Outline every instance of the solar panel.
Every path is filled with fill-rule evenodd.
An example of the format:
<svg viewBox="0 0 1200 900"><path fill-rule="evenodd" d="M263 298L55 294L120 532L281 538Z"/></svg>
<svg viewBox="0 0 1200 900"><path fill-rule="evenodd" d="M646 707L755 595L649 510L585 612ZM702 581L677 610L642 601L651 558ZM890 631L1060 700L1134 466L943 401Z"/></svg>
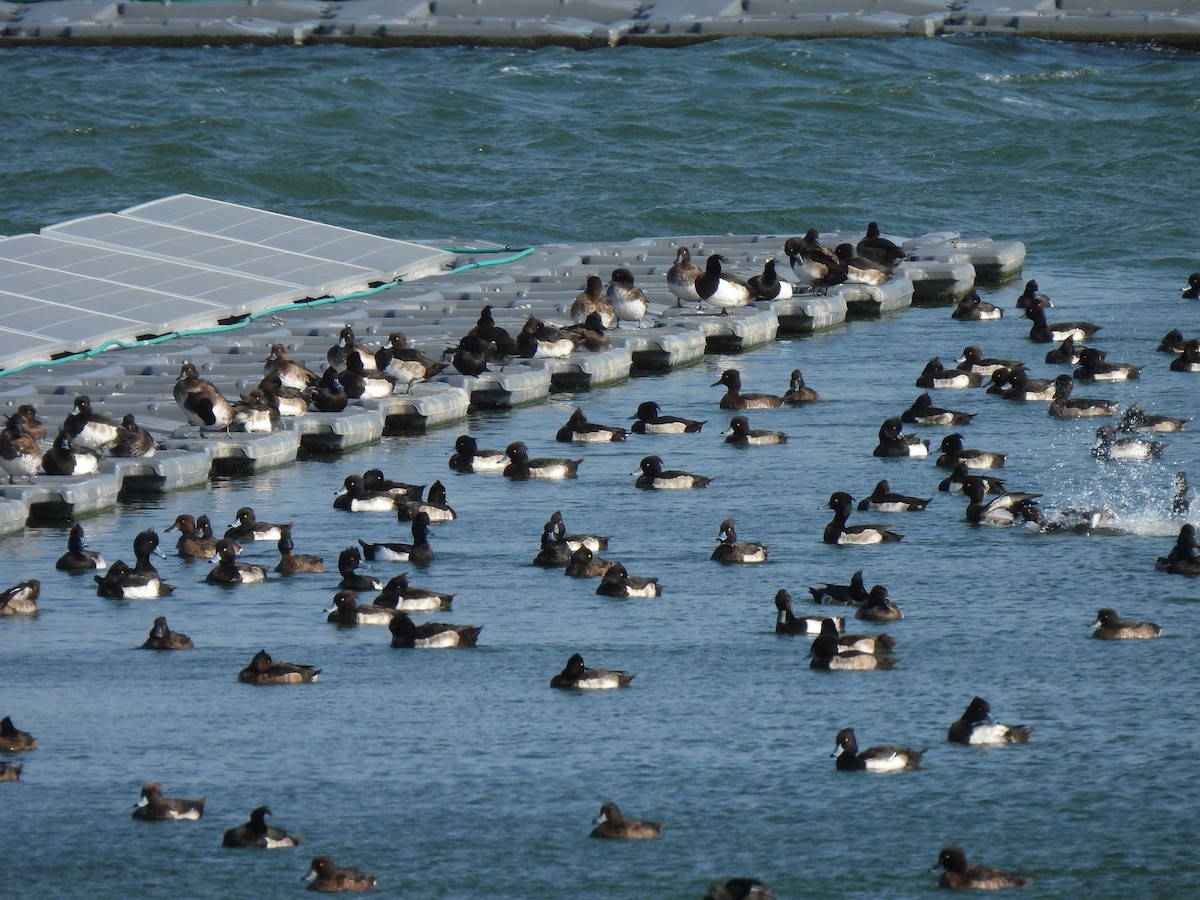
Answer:
<svg viewBox="0 0 1200 900"><path fill-rule="evenodd" d="M42 341L43 352L38 358L48 359L52 355L77 352L97 347L108 341L132 336L137 327L128 319L73 306L36 299L2 290L0 294L0 328L26 335L31 342ZM15 365L14 360L5 357L3 361L6 366Z"/></svg>
<svg viewBox="0 0 1200 900"><path fill-rule="evenodd" d="M163 331L214 324L221 316L258 311L304 298L304 292L293 286L131 253L123 250L92 246L36 235L23 235L0 240L0 276L22 273L15 282L5 281L5 288L20 293L28 292L12 286L29 281L40 286L50 283L62 284L72 302L78 302L77 290L103 299L113 293L111 285L142 289L162 296L155 298L137 294L129 295L127 308L119 301L103 310L137 319ZM79 281L44 274L46 270L78 277ZM63 296L40 293L31 294L61 301ZM42 269L39 273L26 272L22 267Z"/></svg>
<svg viewBox="0 0 1200 900"><path fill-rule="evenodd" d="M140 254L181 261L208 268L242 273L257 278L269 279L303 288L307 299L342 295L367 288L372 283L388 280L384 273L376 269L284 251L261 245L112 213L105 213L77 219L42 228L41 234L60 239L101 246L122 248Z"/></svg>
<svg viewBox="0 0 1200 900"><path fill-rule="evenodd" d="M382 271L388 280L404 276L415 277L440 269L453 261L453 254L420 245L189 194L179 194L122 210L121 215L175 226L329 260L336 260Z"/></svg>

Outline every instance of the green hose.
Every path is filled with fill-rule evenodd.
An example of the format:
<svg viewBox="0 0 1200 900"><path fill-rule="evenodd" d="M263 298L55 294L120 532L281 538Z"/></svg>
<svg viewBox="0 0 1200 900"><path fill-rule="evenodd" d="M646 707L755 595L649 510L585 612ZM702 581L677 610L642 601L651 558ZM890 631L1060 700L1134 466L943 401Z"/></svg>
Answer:
<svg viewBox="0 0 1200 900"><path fill-rule="evenodd" d="M58 364L92 358L112 348L127 349L149 346L180 338L222 333L241 328L260 318L300 307L313 308L347 300L369 297L396 286L401 281L397 280L370 288L335 297L328 297L308 301L286 304L249 314L230 324L175 332L140 340L127 341L119 339L110 340L97 347L51 360L28 362L12 368L0 370L0 377L19 373L35 367ZM451 269L449 275L473 269L515 262L533 253L533 247L516 249L507 246L503 248L438 248L445 252L460 254L487 254L510 253L506 257L480 261L473 260ZM206 0L174 0L174 2L206 2Z"/></svg>

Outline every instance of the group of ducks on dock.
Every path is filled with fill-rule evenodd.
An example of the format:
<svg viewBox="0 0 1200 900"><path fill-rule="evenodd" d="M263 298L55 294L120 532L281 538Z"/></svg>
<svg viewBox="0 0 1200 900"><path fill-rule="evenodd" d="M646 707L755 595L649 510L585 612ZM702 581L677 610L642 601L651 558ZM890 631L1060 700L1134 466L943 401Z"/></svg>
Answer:
<svg viewBox="0 0 1200 900"><path fill-rule="evenodd" d="M132 414L126 414L119 423L93 410L89 396L77 396L71 413L66 416L49 447L42 450L48 430L32 404L23 404L7 417L0 435L0 463L12 484L20 476L31 482L38 473L57 476L85 475L97 472L102 454L118 457L154 456L156 446L153 437L137 424Z"/></svg>

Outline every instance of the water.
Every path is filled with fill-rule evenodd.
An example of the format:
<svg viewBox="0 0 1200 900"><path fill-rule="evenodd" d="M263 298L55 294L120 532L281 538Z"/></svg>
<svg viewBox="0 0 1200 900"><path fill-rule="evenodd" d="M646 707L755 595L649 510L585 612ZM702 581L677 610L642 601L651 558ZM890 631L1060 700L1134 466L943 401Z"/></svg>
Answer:
<svg viewBox="0 0 1200 900"><path fill-rule="evenodd" d="M135 532L206 511L220 528L248 503L266 520L294 521L297 552L322 553L329 567L355 539L404 539L391 517L335 513L330 503L345 474L373 467L419 484L442 478L461 519L436 529L434 563L411 573L413 583L459 593L445 620L485 626L476 651L392 651L385 628L337 629L323 622L338 576L301 576L228 591L203 584L204 564L160 560L173 597L120 604L95 598L91 580L53 572L66 530L47 527L4 539L4 584L40 576L43 613L34 621L0 621L1 710L40 739L21 783L0 789L10 840L4 881L13 894L276 896L295 888L314 853L381 874L380 893L452 897L700 897L709 881L753 873L783 896L907 897L932 890L938 849L961 842L972 859L1034 875L1028 896L1183 896L1200 888L1191 760L1197 748L1194 583L1152 571L1180 524L1169 516L1172 472L1197 469L1197 433L1171 434L1161 462L1099 465L1088 453L1095 424L1051 421L1041 404L1012 404L976 391L936 393L939 405L978 411L967 446L1008 451L1008 485L1043 493L1046 507L1106 503L1120 516L1120 533L1093 537L970 528L931 461L872 459L878 425L910 404L923 362L979 342L986 355L1026 359L1036 377L1056 375L1011 309L1019 284L983 291L1008 311L1002 322L956 323L946 308L920 309L700 365L434 432L122 507L84 522L91 547L127 560ZM678 50L538 51L287 49L8 51L0 62L10 92L3 114L8 172L0 199L0 232L11 233L184 190L402 237L535 243L720 232L788 234L862 226L871 218L898 235L942 228L1027 242L1026 270L1057 303L1049 318L1094 320L1111 358L1147 366L1140 383L1077 389L1168 414L1195 416L1195 384L1153 349L1169 327L1197 332L1195 307L1178 296L1194 260L1191 120L1200 94L1194 55L1157 50L957 38L943 41L726 41ZM807 668L807 640L774 636L774 591L787 586L807 613L806 585L845 580L859 567L905 610L892 673L816 673ZM541 525L558 508L571 529L613 534L611 557L667 586L661 600L619 602L595 596L594 585L531 567ZM906 538L886 548L834 548L819 542L832 490L864 495L884 476L901 492L935 497L926 513L885 516ZM817 406L751 414L752 424L790 432L786 447L728 448L714 381L726 366L741 368L747 390L783 391L793 366L825 397ZM584 458L577 481L521 484L445 468L455 436L467 429L487 448L525 439L533 453ZM708 420L701 435L569 448L551 439L577 402L592 420L618 425L651 397L671 412ZM839 775L828 757L837 731L851 725L861 741L929 747L922 771L895 776ZM1033 744L982 751L946 745L944 731L978 693L1003 721L1035 724ZM219 836L264 802L306 842L297 852L224 852ZM550 690L547 682L576 650L591 664L636 672L631 689L578 697ZM236 672L260 649L325 669L318 685L259 689L235 683ZM630 815L666 820L661 840L617 845L585 839L601 803L613 799ZM134 823L128 810L148 779L171 795L209 798L199 823ZM631 487L638 459L653 451L671 466L717 476L706 492L642 494ZM1110 644L1089 640L1087 626L1105 605L1165 626L1161 641ZM772 560L761 567L722 567L708 560L720 520L730 515L743 538L768 542ZM194 654L152 654L136 650L157 614L196 640ZM250 547L246 557L274 565L274 548Z"/></svg>

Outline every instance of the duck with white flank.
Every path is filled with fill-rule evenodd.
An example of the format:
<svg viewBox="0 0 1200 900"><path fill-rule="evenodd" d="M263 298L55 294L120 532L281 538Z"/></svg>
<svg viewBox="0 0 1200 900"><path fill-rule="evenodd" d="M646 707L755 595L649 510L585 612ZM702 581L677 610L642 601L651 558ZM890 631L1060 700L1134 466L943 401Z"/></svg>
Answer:
<svg viewBox="0 0 1200 900"><path fill-rule="evenodd" d="M506 477L517 480L542 479L556 480L576 477L578 468L583 459L549 458L529 458L527 445L518 441L509 444L504 452L510 461L502 472Z"/></svg>
<svg viewBox="0 0 1200 900"><path fill-rule="evenodd" d="M1096 619L1092 625L1093 631L1093 637L1106 640L1117 639L1148 639L1160 637L1162 630L1160 626L1154 623L1121 619L1114 608L1105 608L1098 611Z"/></svg>
<svg viewBox="0 0 1200 900"><path fill-rule="evenodd" d="M863 621L882 622L898 621L904 617L902 612L890 597L886 588L882 585L875 585L871 590L866 602L855 611L855 618Z"/></svg>
<svg viewBox="0 0 1200 900"><path fill-rule="evenodd" d="M836 246L834 252L846 275L846 284L863 284L873 286L878 286L887 282L892 274L892 268L868 258L856 255L854 248L850 243L843 243Z"/></svg>
<svg viewBox="0 0 1200 900"><path fill-rule="evenodd" d="M88 448L99 453L113 448L118 440L118 426L113 420L104 415L94 412L89 396L77 396L72 411L65 419L62 428L68 433L70 445Z"/></svg>
<svg viewBox="0 0 1200 900"><path fill-rule="evenodd" d="M1063 341L1070 335L1078 341L1088 340L1100 330L1101 326L1086 322L1067 322L1047 323L1044 309L1038 305L1025 308L1024 316L1032 321L1029 337L1031 341L1043 343L1055 343Z"/></svg>
<svg viewBox="0 0 1200 900"><path fill-rule="evenodd" d="M811 655L810 668L820 670L843 671L891 670L895 664L894 658L854 648L842 648L836 623L832 618L824 621L817 636L812 643L810 650Z"/></svg>
<svg viewBox="0 0 1200 900"><path fill-rule="evenodd" d="M783 404L783 397L764 393L745 393L741 392L742 382L739 370L730 368L723 371L718 381L714 382L711 386L726 386L726 391L719 403L719 408L740 410L751 409L765 409L780 408Z"/></svg>
<svg viewBox="0 0 1200 900"><path fill-rule="evenodd" d="M810 229L802 238L791 237L785 242L784 249L789 258L791 267L800 284L807 286L813 294L826 292L828 288L844 283L847 279L847 274L835 252L826 246L820 244L818 231Z"/></svg>
<svg viewBox="0 0 1200 900"><path fill-rule="evenodd" d="M261 389L256 387L231 404L233 409L233 420L229 430L247 433L271 433L278 429L281 420L281 416L277 406L272 403Z"/></svg>
<svg viewBox="0 0 1200 900"><path fill-rule="evenodd" d="M1090 450L1094 458L1102 460L1146 460L1160 458L1166 447L1165 443L1158 441L1148 441L1134 437L1117 438L1115 430L1112 425L1105 425L1096 430L1097 441Z"/></svg>
<svg viewBox="0 0 1200 900"><path fill-rule="evenodd" d="M943 849L931 871L940 868L944 870L938 881L939 888L950 889L1004 889L1021 887L1030 883L1032 879L1006 871L978 864L968 864L963 847L951 846Z"/></svg>
<svg viewBox="0 0 1200 900"><path fill-rule="evenodd" d="M961 493L966 479L973 477L978 477L984 485L986 494L1002 494L1005 490L1005 480L986 475L972 475L965 462L959 462L954 468L949 476L941 481L938 488L939 492Z"/></svg>
<svg viewBox="0 0 1200 900"><path fill-rule="evenodd" d="M368 560L408 561L419 564L427 564L433 560L435 554L428 540L432 533L429 514L421 510L413 516L411 525L412 543L394 542L369 543L359 538L358 542L362 549L362 557ZM370 579L374 583L368 587L344 582L341 586L354 590L379 589L380 585L376 579ZM352 550L354 558L360 556L356 548L347 548L341 556L345 555ZM343 583L347 578L347 572L342 569L342 561L339 557L339 569L343 575ZM356 559L351 570L361 561ZM367 576L356 576L362 578Z"/></svg>
<svg viewBox="0 0 1200 900"><path fill-rule="evenodd" d="M266 572L264 568L254 564L236 562L237 550L235 543L227 539L220 539L216 546L216 558L212 567L205 577L206 583L230 586L229 585L263 583L266 579Z"/></svg>
<svg viewBox="0 0 1200 900"><path fill-rule="evenodd" d="M949 727L947 741L971 745L997 745L1029 742L1034 726L1018 725L1007 725L996 722L992 717L990 706L987 701L980 697L974 697L960 718Z"/></svg>
<svg viewBox="0 0 1200 900"><path fill-rule="evenodd" d="M265 817L272 814L268 807L260 806L251 811L249 820L244 824L228 830L223 835L222 846L228 848L253 848L266 849L289 848L297 846L302 840L299 836L290 834L283 830L266 824Z"/></svg>
<svg viewBox="0 0 1200 900"><path fill-rule="evenodd" d="M680 246L677 251L675 261L666 274L667 289L677 298L677 305L682 306L686 303L694 302L700 305L700 298L695 286L696 279L702 274L702 270L692 261L689 248Z"/></svg>
<svg viewBox="0 0 1200 900"><path fill-rule="evenodd" d="M195 800L190 800L179 798L170 798L163 796L159 782L145 783L141 791L139 800L132 813L133 818L145 821L198 820L203 816L206 798L202 797Z"/></svg>
<svg viewBox="0 0 1200 900"><path fill-rule="evenodd" d="M604 283L599 275L588 275L585 288L573 301L570 312L573 322L580 324L584 323L594 314L598 315L601 323L605 329L614 327L617 321L612 303L605 294Z"/></svg>
<svg viewBox="0 0 1200 900"><path fill-rule="evenodd" d="M99 553L95 551L87 550L82 525L77 523L72 526L68 536L68 550L56 561L55 568L60 571L65 571L73 573L104 569L108 566Z"/></svg>
<svg viewBox="0 0 1200 900"><path fill-rule="evenodd" d="M351 399L369 400L386 398L395 391L396 380L392 375L375 369L373 358L371 367L365 366L361 356L357 354L352 354L346 357L346 369L339 375L347 396Z"/></svg>
<svg viewBox="0 0 1200 900"><path fill-rule="evenodd" d="M1008 370L1007 385L1001 392L1001 396L1007 400L1026 402L1041 402L1052 401L1056 388L1055 382L1045 379L1031 378L1023 364Z"/></svg>
<svg viewBox="0 0 1200 900"><path fill-rule="evenodd" d="M926 392L918 396L910 406L900 416L901 422L928 425L967 425L978 414L943 408L934 406L930 394Z"/></svg>
<svg viewBox="0 0 1200 900"><path fill-rule="evenodd" d="M235 522L230 525L223 536L227 539L239 543L247 543L257 541L277 541L282 534L282 525L257 520L253 507L245 506L238 509L235 515Z"/></svg>
<svg viewBox="0 0 1200 900"><path fill-rule="evenodd" d="M281 343L272 343L262 370L264 378L273 375L278 376L281 386L302 390L315 386L320 380L320 376L301 363L290 359L285 345Z"/></svg>
<svg viewBox="0 0 1200 900"><path fill-rule="evenodd" d="M1076 343L1073 336L1068 335L1056 348L1048 351L1045 357L1045 363L1052 365L1078 365L1084 346Z"/></svg>
<svg viewBox="0 0 1200 900"><path fill-rule="evenodd" d="M885 524L863 524L851 526L846 524L853 508L854 500L847 492L835 492L830 497L826 507L834 511L833 518L823 531L823 542L830 544L874 544L900 541L903 536L890 530L890 526Z"/></svg>
<svg viewBox="0 0 1200 900"><path fill-rule="evenodd" d="M960 463L965 463L970 470L990 470L1004 467L1007 453L966 448L961 434L955 432L944 437L940 445L941 453L936 462L937 467L953 469Z"/></svg>
<svg viewBox="0 0 1200 900"><path fill-rule="evenodd" d="M845 622L844 617L835 617L819 615L797 617L794 613L793 602L790 592L785 589L779 589L775 596L774 601L777 612L775 630L777 634L818 634L825 620L832 620L839 633L843 632Z"/></svg>
<svg viewBox="0 0 1200 900"><path fill-rule="evenodd" d="M342 589L333 596L333 605L323 611L327 614L327 622L342 627L353 627L359 625L389 625L397 613L397 609L374 604L368 605L359 604L355 591Z"/></svg>
<svg viewBox="0 0 1200 900"><path fill-rule="evenodd" d="M1035 501L1041 494L1022 492L1005 492L997 495L990 500L986 500L986 486L983 480L976 476L970 476L963 481L962 491L969 501L965 511L965 519L973 524L983 524L1005 526L1023 523L1041 524L1044 520L1043 514Z"/></svg>
<svg viewBox="0 0 1200 900"><path fill-rule="evenodd" d="M927 506L931 498L919 498L900 494L892 492L888 480L883 479L878 482L870 495L859 501L858 506L859 511L872 511L889 513L898 512L923 511Z"/></svg>
<svg viewBox="0 0 1200 900"><path fill-rule="evenodd" d="M643 458L640 463L641 474L636 478L635 487L644 490L680 490L704 488L712 481L712 477L694 474L679 470L665 470L662 458L655 455Z"/></svg>
<svg viewBox="0 0 1200 900"><path fill-rule="evenodd" d="M874 457L927 457L929 452L929 440L921 440L915 435L901 433L903 427L901 419L897 417L886 419L880 427L878 434L878 443L873 452Z"/></svg>
<svg viewBox="0 0 1200 900"><path fill-rule="evenodd" d="M347 325L340 329L337 343L328 349L326 356L329 365L340 373L346 369L349 356L358 356L364 369L370 370L376 366L374 352L358 342L351 326Z"/></svg>
<svg viewBox="0 0 1200 900"><path fill-rule="evenodd" d="M784 300L792 298L793 290L790 282L780 279L776 271L776 259L769 259L764 265L761 275L752 276L747 282L756 299L766 301Z"/></svg>
<svg viewBox="0 0 1200 900"><path fill-rule="evenodd" d="M596 590L597 595L621 598L651 598L661 596L662 590L657 578L630 576L625 566L619 562L612 564L604 574Z"/></svg>
<svg viewBox="0 0 1200 900"><path fill-rule="evenodd" d="M754 542L738 542L732 517L721 521L717 538L718 544L711 555L710 559L725 563L759 563L767 561L768 555L768 547L762 543Z"/></svg>
<svg viewBox="0 0 1200 900"><path fill-rule="evenodd" d="M432 649L441 649L475 647L483 626L429 622L417 626L405 612L398 610L388 625L391 635L391 647L403 649L413 648Z"/></svg>
<svg viewBox="0 0 1200 900"><path fill-rule="evenodd" d="M1194 373L1200 371L1200 340L1193 339L1186 342L1178 358L1172 361L1169 366L1170 371Z"/></svg>
<svg viewBox="0 0 1200 900"><path fill-rule="evenodd" d="M1137 403L1129 405L1117 426L1117 430L1123 432L1149 432L1164 433L1182 431L1189 419L1156 414L1146 414Z"/></svg>
<svg viewBox="0 0 1200 900"><path fill-rule="evenodd" d="M249 664L238 673L238 682L262 685L297 684L317 682L321 669L310 665L274 661L268 652L263 649L256 653Z"/></svg>
<svg viewBox="0 0 1200 900"><path fill-rule="evenodd" d="M979 373L955 368L948 370L937 356L928 361L921 373L915 381L915 386L927 389L961 389L979 387L982 383L983 376Z"/></svg>
<svg viewBox="0 0 1200 900"><path fill-rule="evenodd" d="M788 435L781 431L762 429L752 429L747 416L736 416L730 420L730 429L726 433L725 443L737 446L748 446L777 445L787 443Z"/></svg>
<svg viewBox="0 0 1200 900"><path fill-rule="evenodd" d="M110 451L113 456L125 458L140 458L153 457L156 452L156 445L153 436L147 431L138 425L133 414L125 414L117 428L117 435L116 440Z"/></svg>
<svg viewBox="0 0 1200 900"><path fill-rule="evenodd" d="M783 403L791 405L800 405L821 400L819 393L806 385L800 369L793 369L789 379L789 387L783 396Z"/></svg>
<svg viewBox="0 0 1200 900"><path fill-rule="evenodd" d="M962 357L957 361L960 367L965 366L966 370L980 373L982 375L990 375L995 371L1001 369L1011 369L1024 364L1020 360L984 357L983 353L979 345L972 344L963 348Z"/></svg>
<svg viewBox="0 0 1200 900"><path fill-rule="evenodd" d="M1187 286L1182 289L1182 299L1200 299L1200 272L1196 272L1189 275Z"/></svg>
<svg viewBox="0 0 1200 900"><path fill-rule="evenodd" d="M586 415L581 408L577 407L571 415L566 424L556 432L556 441L563 442L618 442L625 441L627 436L627 429L620 427L603 425L589 422Z"/></svg>
<svg viewBox="0 0 1200 900"><path fill-rule="evenodd" d="M699 433L706 422L670 415L662 415L658 404L653 401L644 401L638 406L636 415L630 418L635 421L630 430L637 434L670 434Z"/></svg>
<svg viewBox="0 0 1200 900"><path fill-rule="evenodd" d="M480 449L477 440L469 435L462 435L456 439L455 452L449 457L449 467L459 472L489 472L502 473L508 464L508 459L504 451Z"/></svg>
<svg viewBox="0 0 1200 900"><path fill-rule="evenodd" d="M1109 381L1114 382L1138 379L1143 366L1125 363L1105 361L1103 352L1093 348L1086 348L1080 352L1079 366L1072 374L1077 381Z"/></svg>
<svg viewBox="0 0 1200 900"><path fill-rule="evenodd" d="M91 474L98 471L100 458L96 451L84 446L75 447L71 445L68 433L65 429L60 429L51 448L42 455L42 469L48 475L62 476Z"/></svg>
<svg viewBox="0 0 1200 900"><path fill-rule="evenodd" d="M869 595L864 583L862 570L857 570L852 575L849 584L831 584L827 583L819 586L810 586L809 591L815 603L830 605L857 605L865 602Z"/></svg>
<svg viewBox="0 0 1200 900"><path fill-rule="evenodd" d="M551 688L581 690L602 690L628 687L635 675L621 671L587 667L581 655L576 653L569 658L563 670L551 679L550 684Z"/></svg>
<svg viewBox="0 0 1200 900"><path fill-rule="evenodd" d="M590 832L590 837L604 839L652 839L658 837L663 826L662 821L655 821L627 818L621 812L616 803L608 802L603 804L597 817L594 821L596 827Z"/></svg>
<svg viewBox="0 0 1200 900"><path fill-rule="evenodd" d="M338 585L339 589L358 591L380 590L383 584L373 576L357 572L357 568L362 564L364 555L368 560L401 560L399 552L388 549L394 547L405 547L410 545L380 544L368 544L359 539L359 543L363 548L362 554L357 547L347 547L339 553L338 568L341 579ZM402 559L407 562L407 553Z"/></svg>
<svg viewBox="0 0 1200 900"><path fill-rule="evenodd" d="M700 300L720 309L722 315L728 315L729 309L747 306L756 296L755 291L744 281L724 272L722 268L723 257L716 253L712 253L707 257L705 271L696 279L695 288Z"/></svg>
<svg viewBox="0 0 1200 900"><path fill-rule="evenodd" d="M407 393L411 393L413 384L421 382L442 372L447 364L430 357L417 348L408 346L407 338L403 332L389 332L388 343L376 351L375 356L377 368L394 379L397 385L404 384Z"/></svg>
<svg viewBox="0 0 1200 900"><path fill-rule="evenodd" d="M1036 280L1030 279L1026 284L1022 293L1018 298L1015 304L1016 308L1024 309L1033 306L1038 306L1044 308L1052 308L1053 304L1048 296L1040 292L1038 284Z"/></svg>
<svg viewBox="0 0 1200 900"><path fill-rule="evenodd" d="M555 510L544 528L553 532L554 539L565 543L571 552L584 546L596 553L607 548L611 536L582 533L567 533L564 520L560 511Z"/></svg>
<svg viewBox="0 0 1200 900"><path fill-rule="evenodd" d="M617 320L615 326L619 328L622 321L636 322L640 328L648 310L648 302L645 294L634 282L634 276L628 268L616 268L611 274L610 281L606 287L606 295L611 304Z"/></svg>
<svg viewBox="0 0 1200 900"><path fill-rule="evenodd" d="M233 419L233 409L229 402L210 380L201 378L195 365L189 362L182 365L179 377L174 386L173 391L174 398L186 417L189 424L200 427L200 436L204 436L206 428L224 430L227 434Z"/></svg>
<svg viewBox="0 0 1200 900"><path fill-rule="evenodd" d="M978 293L973 289L960 299L951 315L952 319L977 321L990 320L999 320L1003 315L1003 310L992 304L982 300Z"/></svg>
<svg viewBox="0 0 1200 900"><path fill-rule="evenodd" d="M836 758L836 767L838 771L894 772L918 769L924 752L900 746L878 745L859 751L855 734L852 728L843 728L835 737L835 749L831 755Z"/></svg>
<svg viewBox="0 0 1200 900"><path fill-rule="evenodd" d="M457 512L447 503L445 486L439 479L429 486L425 500L418 498L402 502L397 508L397 515L398 521L411 521L417 514L424 512L429 518L431 522L445 522L457 520Z"/></svg>
<svg viewBox="0 0 1200 900"><path fill-rule="evenodd" d="M530 316L524 324L517 337L518 355L523 358L560 359L570 356L577 348L579 340L575 335L556 326L545 323L536 317Z"/></svg>
<svg viewBox="0 0 1200 900"><path fill-rule="evenodd" d="M409 585L407 573L400 573L389 580L374 600L372 605L408 612L419 612L450 610L455 594L439 592L429 589Z"/></svg>
<svg viewBox="0 0 1200 900"><path fill-rule="evenodd" d="M8 474L9 484L14 484L17 476L24 476L30 484L41 467L43 453L36 439L25 430L25 426L18 416L10 416L0 434L0 465Z"/></svg>
<svg viewBox="0 0 1200 900"><path fill-rule="evenodd" d="M1064 419L1082 417L1109 416L1115 415L1119 404L1115 401L1091 398L1080 398L1072 397L1074 382L1071 376L1063 374L1055 378L1055 393L1048 410L1048 415L1053 418Z"/></svg>

